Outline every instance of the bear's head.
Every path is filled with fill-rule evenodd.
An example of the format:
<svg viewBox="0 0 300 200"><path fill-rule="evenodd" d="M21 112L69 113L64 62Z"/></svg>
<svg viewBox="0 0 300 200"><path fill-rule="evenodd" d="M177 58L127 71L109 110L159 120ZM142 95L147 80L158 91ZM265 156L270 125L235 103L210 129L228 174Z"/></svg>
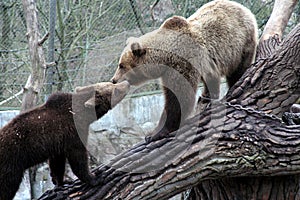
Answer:
<svg viewBox="0 0 300 200"><path fill-rule="evenodd" d="M147 61L146 55L147 53L147 48L143 46L141 41L138 41L138 38L135 38L131 37L126 41L127 45L125 49L123 51L120 57L118 67L116 72L111 80L113 83L117 83L122 81L125 80L129 81L130 84L135 85L145 81L147 79L146 78L141 67L144 62L146 65Z"/></svg>
<svg viewBox="0 0 300 200"><path fill-rule="evenodd" d="M86 98L83 103L84 103L84 107L87 109L93 109L95 110L97 119L101 117L111 109L123 99L129 91L130 87L130 84L126 81L124 81L116 84L114 84L110 82L103 82L81 87L77 87L76 86L75 91L77 95L82 96L82 94L86 94Z"/></svg>
<svg viewBox="0 0 300 200"><path fill-rule="evenodd" d="M146 34L138 38L131 37L127 40L125 49L123 51L120 57L118 67L111 81L115 83L125 80L129 81L130 85L137 85L144 82L148 80L159 78L165 72L167 64L166 52L165 50L169 48L165 45L172 46L173 41L177 39L178 35L181 35L181 31L186 31L184 30L188 27L188 23L184 17L175 16L165 21L160 28L152 32Z"/></svg>

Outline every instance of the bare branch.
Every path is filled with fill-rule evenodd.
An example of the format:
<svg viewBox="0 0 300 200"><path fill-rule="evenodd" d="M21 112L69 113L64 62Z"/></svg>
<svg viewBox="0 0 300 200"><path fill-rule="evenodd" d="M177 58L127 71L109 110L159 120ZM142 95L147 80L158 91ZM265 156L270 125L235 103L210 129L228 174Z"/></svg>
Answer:
<svg viewBox="0 0 300 200"><path fill-rule="evenodd" d="M295 6L297 2L297 0L275 0L275 2L273 10L269 20L268 21L265 27L264 31L262 35L261 40L265 40L269 38L269 37L277 34L281 40L283 33L283 32L289 20Z"/></svg>
<svg viewBox="0 0 300 200"><path fill-rule="evenodd" d="M42 39L39 40L38 43L39 46L42 46L44 42L48 39L50 34L49 33L49 32L45 34Z"/></svg>

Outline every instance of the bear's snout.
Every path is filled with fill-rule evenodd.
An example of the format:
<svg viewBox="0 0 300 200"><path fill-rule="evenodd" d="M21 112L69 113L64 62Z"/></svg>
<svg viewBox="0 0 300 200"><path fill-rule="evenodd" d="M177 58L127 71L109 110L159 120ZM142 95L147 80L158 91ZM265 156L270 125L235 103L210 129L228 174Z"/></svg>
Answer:
<svg viewBox="0 0 300 200"><path fill-rule="evenodd" d="M117 82L113 77L110 81L114 84L118 83Z"/></svg>

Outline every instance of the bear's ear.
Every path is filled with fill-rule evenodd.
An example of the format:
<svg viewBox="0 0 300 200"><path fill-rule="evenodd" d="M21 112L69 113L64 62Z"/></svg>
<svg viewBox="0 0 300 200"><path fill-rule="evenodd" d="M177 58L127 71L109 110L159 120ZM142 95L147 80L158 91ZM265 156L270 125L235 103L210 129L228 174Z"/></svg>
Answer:
<svg viewBox="0 0 300 200"><path fill-rule="evenodd" d="M126 41L126 45L127 45L134 42L134 41L138 41L138 38L134 37L129 37Z"/></svg>
<svg viewBox="0 0 300 200"><path fill-rule="evenodd" d="M135 42L131 44L131 50L134 56L140 57L146 54L146 49L141 46L140 44L141 43Z"/></svg>
<svg viewBox="0 0 300 200"><path fill-rule="evenodd" d="M86 108L91 108L95 107L95 100L96 100L94 96L92 97L85 102L84 105Z"/></svg>
<svg viewBox="0 0 300 200"><path fill-rule="evenodd" d="M76 87L75 92L72 96L72 108L74 112L78 112L82 111L83 106L85 107L94 107L93 105L89 105L87 106L86 103L87 102L93 102L92 100L94 97L95 92L91 87L87 86L82 86L84 87ZM89 104L91 103L87 103Z"/></svg>
<svg viewBox="0 0 300 200"><path fill-rule="evenodd" d="M176 16L174 16L166 20L162 26L164 28L172 30L178 30L183 28L188 27L188 23L184 17Z"/></svg>

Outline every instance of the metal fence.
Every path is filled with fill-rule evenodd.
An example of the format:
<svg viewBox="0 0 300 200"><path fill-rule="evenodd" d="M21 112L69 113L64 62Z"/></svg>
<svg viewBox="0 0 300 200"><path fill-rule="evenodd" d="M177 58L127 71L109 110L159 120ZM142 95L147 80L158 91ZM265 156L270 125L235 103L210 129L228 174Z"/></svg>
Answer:
<svg viewBox="0 0 300 200"><path fill-rule="evenodd" d="M45 82L45 86L51 87L53 91L72 91L77 85L85 85L97 82L108 81L112 76L117 64L119 56L125 44L126 39L131 36L137 36L150 31L156 28L167 18L173 15L189 16L201 6L209 1L201 0L155 0L151 1L135 0L51 0L47 1L37 1L40 30L41 36L49 32L55 36L52 40L48 40L44 45L44 49L47 61L55 61L56 65L52 67L51 77ZM21 106L22 93L22 89L28 78L31 70L27 46L26 29L26 25L22 5L20 1L8 0L2 0L0 4L0 109L17 108ZM239 2L251 9L257 18L259 28L262 29L267 20L270 15L273 5L273 1L269 0L241 0ZM293 16L289 25L292 26L299 20L299 5ZM151 90L157 89L157 85L153 84L144 89ZM48 94L45 88L41 94L41 102L44 100L42 96Z"/></svg>

